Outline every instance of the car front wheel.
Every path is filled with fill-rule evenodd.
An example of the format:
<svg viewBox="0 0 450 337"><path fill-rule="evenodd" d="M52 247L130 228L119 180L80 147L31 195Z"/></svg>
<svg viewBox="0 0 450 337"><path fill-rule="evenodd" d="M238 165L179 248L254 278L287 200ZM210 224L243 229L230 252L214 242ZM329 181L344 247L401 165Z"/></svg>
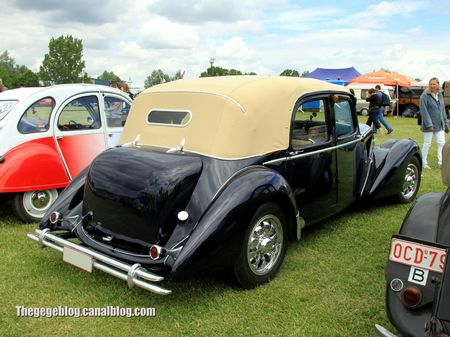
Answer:
<svg viewBox="0 0 450 337"><path fill-rule="evenodd" d="M420 167L419 161L416 157L412 157L406 168L404 175L402 187L397 196L398 201L401 203L408 203L412 201L415 197L419 189L420 184L421 180Z"/></svg>
<svg viewBox="0 0 450 337"><path fill-rule="evenodd" d="M50 190L33 191L21 193L16 193L13 200L13 207L15 212L20 219L25 222L38 222L43 217L45 213L48 209L53 203L56 199L58 195L58 191L55 188Z"/></svg>
<svg viewBox="0 0 450 337"><path fill-rule="evenodd" d="M286 252L287 242L286 224L284 215L280 206L274 203L266 203L259 207L253 217L246 231L240 253L233 266L234 277L239 286L246 289L253 288L269 281L276 275L283 261Z"/></svg>

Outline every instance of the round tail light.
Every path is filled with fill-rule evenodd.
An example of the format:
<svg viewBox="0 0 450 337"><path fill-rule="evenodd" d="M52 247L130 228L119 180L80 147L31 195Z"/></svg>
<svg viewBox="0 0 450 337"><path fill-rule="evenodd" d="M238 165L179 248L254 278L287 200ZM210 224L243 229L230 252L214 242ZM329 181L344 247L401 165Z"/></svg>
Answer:
<svg viewBox="0 0 450 337"><path fill-rule="evenodd" d="M407 287L402 294L401 298L404 305L409 308L414 308L418 305L420 304L422 298L422 294L420 290L418 288L414 287Z"/></svg>
<svg viewBox="0 0 450 337"><path fill-rule="evenodd" d="M150 257L152 260L156 260L160 258L161 257L162 249L161 247L157 245L152 245L149 252Z"/></svg>
<svg viewBox="0 0 450 337"><path fill-rule="evenodd" d="M61 216L62 215L58 212L55 211L50 214L50 218L49 219L50 223L55 224L60 220Z"/></svg>

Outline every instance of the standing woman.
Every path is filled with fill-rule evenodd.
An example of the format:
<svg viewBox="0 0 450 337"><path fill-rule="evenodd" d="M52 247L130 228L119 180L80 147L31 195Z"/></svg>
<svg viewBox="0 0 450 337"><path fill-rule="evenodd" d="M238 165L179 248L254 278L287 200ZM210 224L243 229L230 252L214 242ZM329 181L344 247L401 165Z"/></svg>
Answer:
<svg viewBox="0 0 450 337"><path fill-rule="evenodd" d="M431 145L433 134L435 136L438 148L437 150L438 164L440 168L442 165L442 151L445 141L445 137L444 130L447 134L449 131L449 127L445 110L444 101L443 97L439 90L439 81L435 76L429 80L428 87L422 94L420 98L420 113L422 121L421 124L421 130L424 135L424 141L422 149L423 164L424 168L430 168L427 159L429 149Z"/></svg>

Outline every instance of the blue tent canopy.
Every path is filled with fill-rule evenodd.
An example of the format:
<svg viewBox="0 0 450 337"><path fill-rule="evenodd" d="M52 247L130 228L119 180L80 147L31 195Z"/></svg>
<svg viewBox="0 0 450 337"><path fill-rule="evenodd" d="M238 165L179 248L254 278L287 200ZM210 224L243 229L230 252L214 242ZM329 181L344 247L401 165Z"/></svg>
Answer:
<svg viewBox="0 0 450 337"><path fill-rule="evenodd" d="M317 68L310 73L304 76L304 77L317 79L324 80L335 83L335 81L342 81L345 86L349 81L354 78L361 75L361 73L357 71L353 66L349 68L328 69L326 68Z"/></svg>

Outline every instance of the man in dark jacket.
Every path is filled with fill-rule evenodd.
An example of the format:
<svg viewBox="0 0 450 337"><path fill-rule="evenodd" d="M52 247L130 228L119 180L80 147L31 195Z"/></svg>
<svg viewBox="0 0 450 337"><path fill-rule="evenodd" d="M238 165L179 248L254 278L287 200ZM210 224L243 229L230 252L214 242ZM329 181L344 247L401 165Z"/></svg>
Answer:
<svg viewBox="0 0 450 337"><path fill-rule="evenodd" d="M369 101L369 115L368 119L366 123L369 126L374 125L373 128L373 132L376 133L381 127L379 122L378 117L379 110L382 104L381 95L377 95L375 89L369 89L368 94L369 95L366 99L366 101Z"/></svg>
<svg viewBox="0 0 450 337"><path fill-rule="evenodd" d="M380 124L381 124L387 129L387 133L390 134L393 130L392 125L391 127L387 121L386 121L384 117L385 107L384 102L383 95L387 95L381 91L381 86L379 85L377 85L375 86L376 94L380 96L381 100L380 108L378 113L378 117Z"/></svg>

